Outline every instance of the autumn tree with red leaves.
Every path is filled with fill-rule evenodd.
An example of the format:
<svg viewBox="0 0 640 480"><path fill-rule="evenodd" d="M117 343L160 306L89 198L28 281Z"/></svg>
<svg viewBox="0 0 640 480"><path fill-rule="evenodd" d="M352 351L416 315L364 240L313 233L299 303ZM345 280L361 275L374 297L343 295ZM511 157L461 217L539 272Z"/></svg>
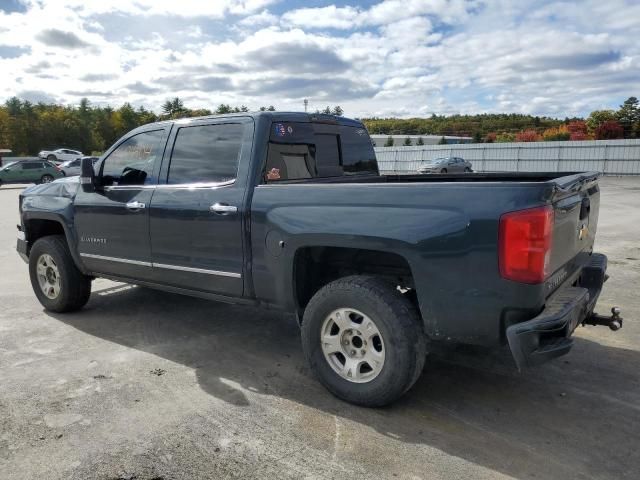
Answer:
<svg viewBox="0 0 640 480"><path fill-rule="evenodd" d="M608 139L622 139L624 136L624 130L620 123L614 120L609 120L604 122L597 127L595 131L595 137L597 140Z"/></svg>
<svg viewBox="0 0 640 480"><path fill-rule="evenodd" d="M535 142L540 141L540 135L534 130L526 130L517 133L515 137L515 142Z"/></svg>

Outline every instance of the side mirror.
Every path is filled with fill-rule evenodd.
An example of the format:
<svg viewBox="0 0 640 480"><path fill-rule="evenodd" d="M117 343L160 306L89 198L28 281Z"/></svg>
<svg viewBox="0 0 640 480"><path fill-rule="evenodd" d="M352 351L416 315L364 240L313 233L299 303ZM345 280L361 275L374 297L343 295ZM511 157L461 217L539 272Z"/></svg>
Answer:
<svg viewBox="0 0 640 480"><path fill-rule="evenodd" d="M92 192L96 190L97 183L96 180L92 160L89 158L83 158L81 161L81 170L80 181L83 191L88 192Z"/></svg>

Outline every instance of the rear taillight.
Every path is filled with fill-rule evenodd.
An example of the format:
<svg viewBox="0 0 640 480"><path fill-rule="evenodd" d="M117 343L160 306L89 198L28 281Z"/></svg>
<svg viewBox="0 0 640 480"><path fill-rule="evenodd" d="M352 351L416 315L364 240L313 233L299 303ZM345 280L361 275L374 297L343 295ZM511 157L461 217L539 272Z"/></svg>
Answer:
<svg viewBox="0 0 640 480"><path fill-rule="evenodd" d="M502 277L514 281L531 284L542 283L549 274L554 214L551 206L546 206L503 214L500 218L499 233L499 266Z"/></svg>

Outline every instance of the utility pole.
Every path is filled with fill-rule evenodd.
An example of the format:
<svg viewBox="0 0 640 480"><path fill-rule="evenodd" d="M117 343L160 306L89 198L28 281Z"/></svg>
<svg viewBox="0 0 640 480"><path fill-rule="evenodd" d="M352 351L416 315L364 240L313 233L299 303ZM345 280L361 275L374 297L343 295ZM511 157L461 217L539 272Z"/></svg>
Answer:
<svg viewBox="0 0 640 480"><path fill-rule="evenodd" d="M304 105L304 110L306 114L307 111L308 103L308 99L304 99L303 101Z"/></svg>

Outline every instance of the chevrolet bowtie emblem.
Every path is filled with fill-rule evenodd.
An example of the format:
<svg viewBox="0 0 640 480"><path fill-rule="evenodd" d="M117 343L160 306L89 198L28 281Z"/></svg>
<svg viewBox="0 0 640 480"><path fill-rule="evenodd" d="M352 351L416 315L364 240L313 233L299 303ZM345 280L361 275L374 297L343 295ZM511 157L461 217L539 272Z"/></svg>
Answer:
<svg viewBox="0 0 640 480"><path fill-rule="evenodd" d="M586 225L582 224L578 231L578 236L579 240L582 240L587 237L588 233L588 228Z"/></svg>

